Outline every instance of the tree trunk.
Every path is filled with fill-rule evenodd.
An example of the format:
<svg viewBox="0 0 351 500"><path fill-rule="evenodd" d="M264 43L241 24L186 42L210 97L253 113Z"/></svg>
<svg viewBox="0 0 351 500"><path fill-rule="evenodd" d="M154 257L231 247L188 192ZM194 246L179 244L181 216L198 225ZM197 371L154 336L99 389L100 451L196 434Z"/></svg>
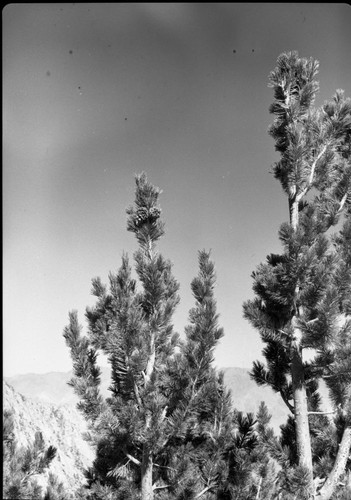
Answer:
<svg viewBox="0 0 351 500"><path fill-rule="evenodd" d="M142 461L141 470L141 500L153 500L154 497L153 492L153 483L152 479L153 467L153 459L152 454L148 445L144 444Z"/></svg>
<svg viewBox="0 0 351 500"><path fill-rule="evenodd" d="M351 426L347 426L344 431L342 439L340 443L337 455L334 466L327 480L319 492L317 496L317 500L329 500L332 496L334 492L340 477L345 470L346 465L349 455L351 447Z"/></svg>
<svg viewBox="0 0 351 500"><path fill-rule="evenodd" d="M305 467L309 473L309 488L311 497L313 497L315 489L313 479L313 470L312 459L311 440L309 426L306 387L304 376L304 370L301 345L301 332L296 323L296 315L292 319L292 324L294 332L295 341L292 347L293 350L291 364L291 370L294 405L295 427L297 450L299 464ZM299 200L295 191L295 195L289 199L290 224L296 233L299 221L299 209L298 211ZM298 286L295 292L295 315L299 313L296 304L298 296Z"/></svg>
<svg viewBox="0 0 351 500"><path fill-rule="evenodd" d="M314 491L313 474L311 444L308 417L308 413L306 387L304 377L304 368L301 354L295 345L292 358L291 370L293 390L294 406L295 424L296 440L299 465L303 466L309 471L310 487L311 495Z"/></svg>
<svg viewBox="0 0 351 500"><path fill-rule="evenodd" d="M293 197L289 199L289 205L290 223L295 232L297 229L299 220L298 203L296 196L293 196Z"/></svg>

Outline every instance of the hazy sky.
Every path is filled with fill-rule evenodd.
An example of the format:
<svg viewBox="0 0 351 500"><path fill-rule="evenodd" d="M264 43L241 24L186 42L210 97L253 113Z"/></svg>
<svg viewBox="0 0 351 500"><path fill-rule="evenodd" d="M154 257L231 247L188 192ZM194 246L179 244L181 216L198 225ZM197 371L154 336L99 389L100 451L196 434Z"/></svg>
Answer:
<svg viewBox="0 0 351 500"><path fill-rule="evenodd" d="M234 366L249 367L263 349L258 334L242 317L242 302L253 297L251 273L268 253L280 250L277 233L280 224L288 218L287 203L279 184L270 173L271 164L277 159L273 141L266 132L272 118L268 111L273 91L267 87L269 73L275 66L279 53L296 49L300 55L320 60L320 92L317 105L332 96L338 87L351 96L351 7L345 4L136 3L36 4L9 4L3 11L3 288L4 374L71 370L71 363L62 334L70 310L77 309L83 326L85 307L95 302L90 294L92 276L99 276L107 283L109 271L118 270L124 249L131 257L137 246L134 236L126 231L126 207L134 201L134 174L145 170L149 180L163 190L160 200L167 232L159 248L174 264L173 272L180 284L181 303L174 318L175 329L182 333L193 301L189 284L197 272L197 251L211 248L217 271L216 298L225 336L215 354L218 367Z"/></svg>

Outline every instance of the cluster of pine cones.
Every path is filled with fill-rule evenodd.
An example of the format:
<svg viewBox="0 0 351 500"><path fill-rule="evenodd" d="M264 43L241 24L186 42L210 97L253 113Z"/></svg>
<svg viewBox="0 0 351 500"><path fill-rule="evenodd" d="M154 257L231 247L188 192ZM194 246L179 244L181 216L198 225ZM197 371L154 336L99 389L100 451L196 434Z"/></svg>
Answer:
<svg viewBox="0 0 351 500"><path fill-rule="evenodd" d="M154 222L159 218L161 213L161 209L158 207L151 207L149 210L145 207L142 207L138 208L134 215L134 222L137 227L139 227L147 222L153 223Z"/></svg>

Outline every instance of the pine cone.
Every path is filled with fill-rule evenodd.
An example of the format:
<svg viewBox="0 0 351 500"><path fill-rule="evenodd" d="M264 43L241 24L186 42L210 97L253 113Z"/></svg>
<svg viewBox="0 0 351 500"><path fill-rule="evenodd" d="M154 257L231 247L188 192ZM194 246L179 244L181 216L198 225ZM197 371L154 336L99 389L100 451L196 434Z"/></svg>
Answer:
<svg viewBox="0 0 351 500"><path fill-rule="evenodd" d="M149 218L151 222L153 222L157 220L160 216L161 212L161 209L160 208L155 206L156 207L152 207L149 212Z"/></svg>
<svg viewBox="0 0 351 500"><path fill-rule="evenodd" d="M145 207L141 207L140 209L139 207L134 215L134 221L137 226L139 226L145 222L147 220L148 216L148 211Z"/></svg>

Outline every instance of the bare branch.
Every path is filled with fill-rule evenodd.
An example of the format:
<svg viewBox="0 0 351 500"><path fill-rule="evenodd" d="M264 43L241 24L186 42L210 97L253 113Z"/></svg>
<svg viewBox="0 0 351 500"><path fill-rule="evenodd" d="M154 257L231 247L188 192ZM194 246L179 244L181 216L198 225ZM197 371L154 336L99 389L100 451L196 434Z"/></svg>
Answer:
<svg viewBox="0 0 351 500"><path fill-rule="evenodd" d="M199 498L209 490L213 487L213 485L209 485L211 486L208 486L198 494L195 498L195 499Z"/></svg>
<svg viewBox="0 0 351 500"><path fill-rule="evenodd" d="M318 316L317 318L315 318L311 320L310 320L305 324L308 325L309 325L314 323L318 321L319 320Z"/></svg>
<svg viewBox="0 0 351 500"><path fill-rule="evenodd" d="M169 488L170 486L171 485L157 486L153 485L152 488L153 491L163 489Z"/></svg>
<svg viewBox="0 0 351 500"><path fill-rule="evenodd" d="M311 169L309 180L307 185L303 191L299 193L296 197L296 201L300 201L303 198L310 188L312 184L316 167L318 160L322 157L326 150L328 145L324 145L312 164Z"/></svg>
<svg viewBox="0 0 351 500"><path fill-rule="evenodd" d="M294 413L294 407L290 404L288 400L284 394L282 390L279 391L282 398L284 402L288 408L291 412L293 415Z"/></svg>
<svg viewBox="0 0 351 500"><path fill-rule="evenodd" d="M174 472L176 472L176 469L166 466L162 466L158 464L154 463L153 466L160 468L162 468L170 470Z"/></svg>
<svg viewBox="0 0 351 500"><path fill-rule="evenodd" d="M324 145L322 149L318 155L317 156L312 165L310 174L309 183L309 187L310 187L313 181L315 170L318 160L322 157L325 152L327 148L327 145Z"/></svg>
<svg viewBox="0 0 351 500"><path fill-rule="evenodd" d="M136 399L138 403L140 410L143 406L143 405L142 401L140 397L139 390L136 382L133 375L133 386Z"/></svg>
<svg viewBox="0 0 351 500"><path fill-rule="evenodd" d="M308 415L325 415L334 414L336 413L335 409L334 411L308 411Z"/></svg>
<svg viewBox="0 0 351 500"><path fill-rule="evenodd" d="M130 453L125 452L126 457L132 462L137 465L140 466L141 464L141 462L137 459L129 454Z"/></svg>
<svg viewBox="0 0 351 500"><path fill-rule="evenodd" d="M338 214L342 211L348 196L348 193L346 192L340 202L339 208L337 214Z"/></svg>

